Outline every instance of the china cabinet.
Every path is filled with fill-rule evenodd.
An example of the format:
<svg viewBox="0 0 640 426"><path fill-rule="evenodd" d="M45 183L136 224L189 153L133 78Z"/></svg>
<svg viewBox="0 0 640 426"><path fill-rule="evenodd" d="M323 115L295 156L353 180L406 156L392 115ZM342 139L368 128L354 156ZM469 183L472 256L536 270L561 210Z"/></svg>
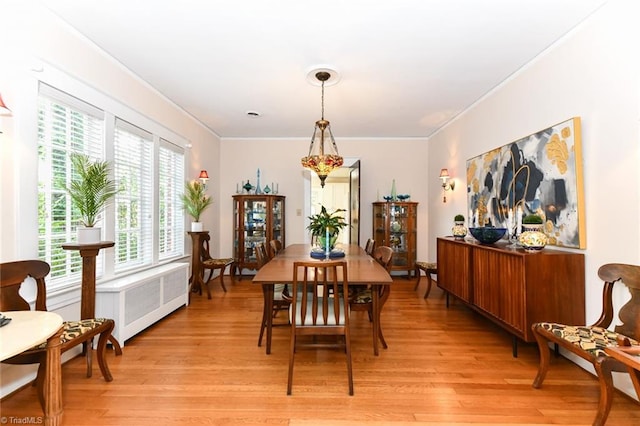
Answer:
<svg viewBox="0 0 640 426"><path fill-rule="evenodd" d="M257 269L257 261L255 251L256 243L262 242L269 246L269 240L279 240L285 246L285 195L233 195L234 221L234 246L233 250L236 267L241 275L244 269Z"/></svg>
<svg viewBox="0 0 640 426"><path fill-rule="evenodd" d="M373 235L376 247L383 245L391 247L394 251L391 270L406 270L409 274L415 269L416 253L417 212L418 202L403 201L401 202L373 202Z"/></svg>

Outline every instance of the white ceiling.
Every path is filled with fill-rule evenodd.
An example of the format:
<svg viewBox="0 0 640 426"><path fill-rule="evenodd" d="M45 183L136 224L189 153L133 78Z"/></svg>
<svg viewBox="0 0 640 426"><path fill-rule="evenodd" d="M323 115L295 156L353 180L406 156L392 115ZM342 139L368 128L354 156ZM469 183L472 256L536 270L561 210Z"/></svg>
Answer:
<svg viewBox="0 0 640 426"><path fill-rule="evenodd" d="M325 89L325 118L331 121L333 133L338 141L342 137L426 137L491 90L586 18L607 0L320 0L41 0L44 4L126 67L222 137L310 137L316 120L320 118L320 88L307 82L308 71L317 66L330 66L340 73L340 82ZM247 111L261 112L260 118L248 118Z"/></svg>

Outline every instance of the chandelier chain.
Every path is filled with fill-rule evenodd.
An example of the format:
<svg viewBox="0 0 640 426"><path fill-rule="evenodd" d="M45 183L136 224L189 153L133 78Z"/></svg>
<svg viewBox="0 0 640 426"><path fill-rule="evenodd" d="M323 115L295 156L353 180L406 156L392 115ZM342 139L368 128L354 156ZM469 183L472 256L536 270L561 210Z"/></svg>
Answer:
<svg viewBox="0 0 640 426"><path fill-rule="evenodd" d="M321 119L324 120L324 87L325 83L326 82L322 81L321 88Z"/></svg>

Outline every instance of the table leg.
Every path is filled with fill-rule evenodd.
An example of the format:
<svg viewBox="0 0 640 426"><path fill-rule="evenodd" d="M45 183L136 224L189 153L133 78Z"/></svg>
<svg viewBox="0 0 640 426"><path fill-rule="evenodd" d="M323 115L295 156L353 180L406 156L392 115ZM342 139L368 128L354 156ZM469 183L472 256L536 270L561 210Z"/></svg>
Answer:
<svg viewBox="0 0 640 426"><path fill-rule="evenodd" d="M266 337L267 341L266 346L266 354L271 354L271 349L272 334L273 316L272 314L273 310L273 304L274 284L263 284L263 290L265 307L266 317Z"/></svg>
<svg viewBox="0 0 640 426"><path fill-rule="evenodd" d="M379 303L379 293L377 289L373 288L371 292L372 296L373 320L373 345L374 355L377 356L379 355L378 344L380 312Z"/></svg>
<svg viewBox="0 0 640 426"><path fill-rule="evenodd" d="M61 362L61 345L60 336L62 332L62 328L48 339L46 353L46 366L42 386L42 394L44 417L44 424L48 426L56 426L62 424L63 405L62 402L62 385Z"/></svg>

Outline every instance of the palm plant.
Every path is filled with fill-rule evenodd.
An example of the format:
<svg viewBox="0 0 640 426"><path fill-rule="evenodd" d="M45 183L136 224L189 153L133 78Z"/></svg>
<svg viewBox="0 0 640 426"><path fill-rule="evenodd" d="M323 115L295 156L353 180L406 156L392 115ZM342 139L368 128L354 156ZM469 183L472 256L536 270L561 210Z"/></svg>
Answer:
<svg viewBox="0 0 640 426"><path fill-rule="evenodd" d="M205 195L205 187L200 181L193 181L191 182L186 182L185 187L185 191L181 196L181 200L183 204L183 207L187 213L193 218L195 222L200 222L200 217L204 210L212 204L212 197Z"/></svg>
<svg viewBox="0 0 640 426"><path fill-rule="evenodd" d="M85 227L94 227L99 218L100 214L112 199L118 192L115 182L109 179L110 169L109 161L92 161L86 154L71 154L71 161L74 168L79 177L77 180L73 180L66 190L70 195L72 203L79 211L81 216L80 220Z"/></svg>

